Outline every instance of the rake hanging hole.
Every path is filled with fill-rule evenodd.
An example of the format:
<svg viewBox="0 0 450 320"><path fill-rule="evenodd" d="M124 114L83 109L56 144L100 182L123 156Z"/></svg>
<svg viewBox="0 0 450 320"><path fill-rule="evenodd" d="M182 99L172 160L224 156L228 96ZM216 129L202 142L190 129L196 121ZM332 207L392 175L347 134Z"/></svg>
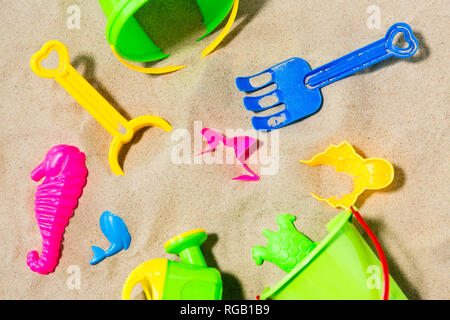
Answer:
<svg viewBox="0 0 450 320"><path fill-rule="evenodd" d="M404 35L402 32L399 32L394 38L393 44L397 47L400 48L405 49L409 47L411 45L405 40Z"/></svg>

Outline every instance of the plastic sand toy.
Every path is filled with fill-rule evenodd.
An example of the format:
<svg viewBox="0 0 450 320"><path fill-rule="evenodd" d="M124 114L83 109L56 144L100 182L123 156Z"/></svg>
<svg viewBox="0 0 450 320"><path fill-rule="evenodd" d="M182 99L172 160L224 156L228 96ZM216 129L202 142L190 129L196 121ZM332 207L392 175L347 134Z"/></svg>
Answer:
<svg viewBox="0 0 450 320"><path fill-rule="evenodd" d="M259 176L255 172L251 170L245 162L249 155L249 150L257 141L256 139L248 136L241 136L230 138L226 138L215 130L207 128L203 128L201 132L207 141L210 147L211 148L200 153L201 154L214 151L222 142L225 146L234 148L236 158L247 171L251 175L242 175L232 179L234 180L249 181L259 181Z"/></svg>
<svg viewBox="0 0 450 320"><path fill-rule="evenodd" d="M51 78L55 80L82 106L114 137L110 145L108 158L111 169L116 175L123 175L124 173L119 164L118 157L122 146L130 142L137 131L145 127L156 126L170 133L172 128L169 123L160 117L149 115L138 117L128 121L102 96L80 75L70 63L68 50L60 41L49 41L36 53L32 57L30 63L32 69L38 76L46 78ZM55 69L45 69L41 64L42 60L46 59L53 50L57 52L59 56L59 66Z"/></svg>
<svg viewBox="0 0 450 320"><path fill-rule="evenodd" d="M397 23L390 27L384 38L316 69L312 70L307 62L300 58L292 58L250 77L237 77L236 82L238 90L246 92L253 92L275 83L276 89L266 94L259 96L245 97L243 101L246 109L250 111L260 112L284 103L284 110L269 116L252 118L252 124L255 130L261 130L268 131L280 128L305 118L317 112L322 105L322 100L321 88L351 75L368 67L391 57L404 58L412 57L418 49L419 44L410 26L404 23ZM256 87L251 84L252 79L265 74L270 74L270 81L260 86ZM398 35L403 35L404 39L407 44L406 48L397 47L394 43ZM271 105L263 105L264 99L270 100Z"/></svg>
<svg viewBox="0 0 450 320"><path fill-rule="evenodd" d="M145 68L136 66L129 63L126 60L137 62L147 62L160 60L168 57L170 54L164 54L161 49L153 41L142 28L133 15L146 4L149 0L98 0L108 20L106 28L106 38L117 58L125 65L133 70L141 72L158 74L172 72L187 66L170 66L159 68ZM216 29L231 11L229 19L223 30L215 40L206 48L202 51L202 57L204 57L214 50L222 41L231 28L237 14L239 4L239 0L196 0L204 21L206 32L198 41L210 34L215 29Z"/></svg>
<svg viewBox="0 0 450 320"><path fill-rule="evenodd" d="M389 274L385 257L381 247L375 237L357 211L353 207L341 213L327 224L328 234L322 241L315 243L296 230L293 224L295 217L291 215L279 215L277 219L280 230L276 232L264 231L269 243L266 248L258 246L253 247L252 254L255 261L259 266L264 260L273 262L288 273L280 282L271 288L267 287L260 296L260 300L338 300L354 299L359 300L379 300L381 296L383 299L402 300L408 299ZM373 241L382 262L377 257L352 223L352 216L356 216ZM381 271L377 273L371 273L373 269ZM383 274L383 281L377 276Z"/></svg>
<svg viewBox="0 0 450 320"><path fill-rule="evenodd" d="M338 145L332 145L327 148L325 152L317 154L310 161L299 161L312 166L325 165L335 166L336 172L343 172L348 174L353 177L353 182L354 188L353 193L345 195L341 198L332 197L330 198L323 198L313 193L311 194L318 200L323 201L335 208L341 208L348 209L355 203L359 195L366 190L376 190L384 188L391 184L394 178L394 169L391 163L384 159L380 158L374 158L364 159L359 155L355 151L349 143L345 141Z"/></svg>
<svg viewBox="0 0 450 320"><path fill-rule="evenodd" d="M204 229L197 229L179 235L171 239L164 245L166 252L180 255L181 262L172 261L165 259L153 259L143 263L136 268L129 276L126 281L123 288L122 298L129 301L133 287L140 283L148 300L220 300L222 296L222 282L220 272L214 268L207 267L200 246L208 238Z"/></svg>
<svg viewBox="0 0 450 320"><path fill-rule="evenodd" d="M94 255L90 262L91 266L97 264L106 258L111 256L123 250L127 250L129 248L131 241L131 237L129 233L125 223L122 218L114 214L109 211L102 212L100 219L100 224L101 230L104 235L110 243L110 247L106 250L104 250L97 246L92 246L92 248Z"/></svg>
<svg viewBox="0 0 450 320"><path fill-rule="evenodd" d="M301 233L297 231L293 223L296 219L295 216L288 214L283 214L277 216L277 223L280 228L278 232L273 232L266 229L263 230L263 233L269 240L266 248L259 246L253 247L252 252L253 259L257 265L261 265L264 260L269 261L275 264L284 271L289 272L297 265L316 247L315 243Z"/></svg>
<svg viewBox="0 0 450 320"><path fill-rule="evenodd" d="M34 169L31 174L31 178L35 181L39 181L45 178L42 184L38 186L36 193L35 206L36 217L42 237L43 242L41 255L36 251L29 252L27 256L27 264L32 271L42 274L47 274L54 271L59 261L63 238L64 231L78 204L78 200L86 183L86 179L88 172L85 163L86 158L84 153L74 146L63 145L59 145L50 149L46 155L45 160Z"/></svg>

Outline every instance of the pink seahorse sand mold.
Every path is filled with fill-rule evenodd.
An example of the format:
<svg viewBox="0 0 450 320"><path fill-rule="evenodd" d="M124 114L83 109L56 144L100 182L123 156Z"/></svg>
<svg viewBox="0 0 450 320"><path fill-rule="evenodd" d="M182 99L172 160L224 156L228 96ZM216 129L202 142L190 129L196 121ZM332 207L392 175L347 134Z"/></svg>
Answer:
<svg viewBox="0 0 450 320"><path fill-rule="evenodd" d="M235 156L242 165L251 175L242 175L232 179L234 180L251 181L258 181L260 178L256 173L249 168L245 162L250 154L249 150L257 141L256 139L248 136L240 136L227 139L226 137L219 133L215 130L208 128L203 128L201 133L205 138L210 148L210 149L201 152L200 155L205 153L214 151L222 142L225 146L234 148L235 152Z"/></svg>
<svg viewBox="0 0 450 320"><path fill-rule="evenodd" d="M45 177L43 183L37 187L35 203L35 211L36 217L43 241L41 257L36 250L29 252L27 256L27 264L32 271L42 274L47 274L53 272L57 265L59 260L64 231L73 213L78 204L78 200L82 193L82 189L86 183L87 172L88 173L85 163L86 155L74 146L62 145L58 145L51 148L46 155L45 160L34 169L31 174L31 178L35 181L39 181Z"/></svg>

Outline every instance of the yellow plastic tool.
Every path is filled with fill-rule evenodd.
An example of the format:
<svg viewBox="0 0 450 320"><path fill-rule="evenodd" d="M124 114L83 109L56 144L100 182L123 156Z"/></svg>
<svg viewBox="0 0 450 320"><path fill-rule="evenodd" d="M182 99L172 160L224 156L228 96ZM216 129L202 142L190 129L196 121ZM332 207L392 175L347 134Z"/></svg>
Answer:
<svg viewBox="0 0 450 320"><path fill-rule="evenodd" d="M30 62L31 68L38 76L45 78L50 78L54 79L65 89L71 94L73 98L89 112L113 137L109 150L109 163L112 170L116 175L123 175L124 173L119 164L118 157L120 151L123 145L131 141L135 133L142 128L150 126L156 126L170 133L172 128L169 123L160 117L149 115L138 117L128 121L101 95L70 65L69 53L64 44L58 41L53 40L47 42L38 52L33 55ZM42 67L41 62L48 57L52 51L56 51L59 56L59 66L55 69L47 69Z"/></svg>
<svg viewBox="0 0 450 320"><path fill-rule="evenodd" d="M145 262L139 265L127 278L122 291L122 300L130 300L132 291L137 284L141 284L147 300L162 300L163 296L168 264L168 259L156 258Z"/></svg>
<svg viewBox="0 0 450 320"><path fill-rule="evenodd" d="M354 191L350 194L348 194L339 199L335 197L327 198L323 198L313 193L311 194L318 200L323 201L335 208L341 208L348 209L355 203L359 195L367 189L374 190L380 189L386 187L393 181L394 175L394 169L391 163L384 159L380 158L372 158L364 159L359 155L355 151L349 143L345 141L338 145L332 145L327 148L325 152L315 155L310 161L299 161L312 166L325 165L335 166L336 172L343 172L348 174L353 177Z"/></svg>
<svg viewBox="0 0 450 320"><path fill-rule="evenodd" d="M188 66L185 65L181 66L167 66L163 67L151 68L137 66L129 62L124 59L119 55L114 47L115 46L111 46L112 51L115 56L123 65L132 70L143 73L152 74L164 74L174 72L184 68Z"/></svg>

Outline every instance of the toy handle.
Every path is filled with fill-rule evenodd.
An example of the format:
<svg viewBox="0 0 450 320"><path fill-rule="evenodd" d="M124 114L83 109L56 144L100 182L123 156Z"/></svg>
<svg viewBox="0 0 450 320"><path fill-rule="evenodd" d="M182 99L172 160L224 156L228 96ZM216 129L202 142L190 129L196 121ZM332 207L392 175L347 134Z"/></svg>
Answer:
<svg viewBox="0 0 450 320"><path fill-rule="evenodd" d="M68 70L68 66L70 66L70 61L69 54L68 50L64 44L56 40L52 40L44 44L40 50L33 55L30 61L30 65L32 70L39 76L45 78L51 78L55 79L59 77L67 74ZM48 69L43 67L41 63L49 56L52 51L57 52L59 57L59 64L57 68L53 69Z"/></svg>
<svg viewBox="0 0 450 320"><path fill-rule="evenodd" d="M152 300L152 294L148 280L145 275L144 271L142 271L138 268L144 269L140 266L130 274L125 283L122 292L122 300L131 300L131 294L133 289L137 284L141 284L142 287L147 300Z"/></svg>
<svg viewBox="0 0 450 320"><path fill-rule="evenodd" d="M358 209L353 206L349 206L353 214L372 240L377 252L382 266L383 274L383 289L382 300L389 300L390 284L389 274L389 270L387 260L383 250L376 236L364 220L360 214Z"/></svg>
<svg viewBox="0 0 450 320"><path fill-rule="evenodd" d="M418 46L418 42L412 31L411 27L405 23L397 23L390 27L384 38L322 66L307 73L304 79L305 86L310 89L319 89L362 70L372 65L382 61L392 56L400 58L408 58L412 56L417 52ZM405 42L409 45L405 48L401 48L394 45L395 38L399 33L403 33Z"/></svg>
<svg viewBox="0 0 450 320"><path fill-rule="evenodd" d="M405 23L397 23L390 27L386 34L385 38L386 42L386 50L396 57L401 58L408 58L413 56L417 51L419 46L418 41L409 25ZM408 45L405 49L394 45L395 38L399 33L403 33L404 36L404 40Z"/></svg>

